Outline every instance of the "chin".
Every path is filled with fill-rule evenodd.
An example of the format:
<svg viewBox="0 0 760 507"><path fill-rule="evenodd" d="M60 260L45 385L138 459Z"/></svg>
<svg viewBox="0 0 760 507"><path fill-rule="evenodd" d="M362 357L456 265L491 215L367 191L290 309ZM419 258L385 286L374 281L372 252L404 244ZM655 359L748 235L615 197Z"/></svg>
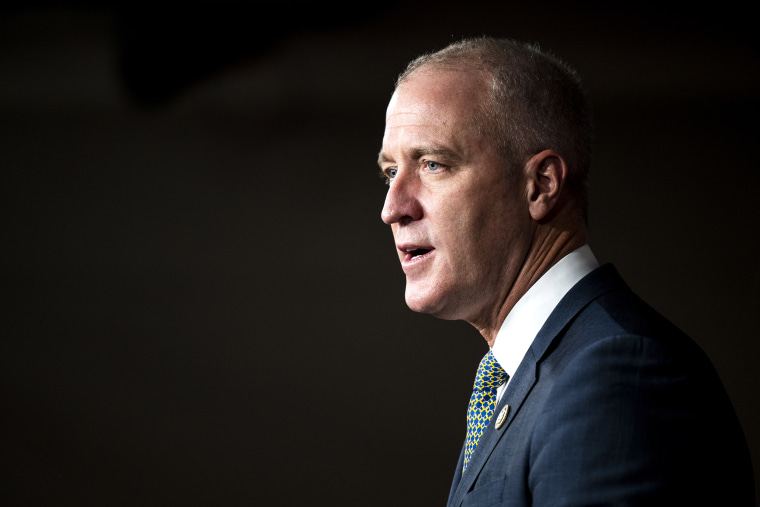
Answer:
<svg viewBox="0 0 760 507"><path fill-rule="evenodd" d="M446 303L446 299L439 290L430 289L426 290L407 286L405 296L405 300L408 307L413 311L431 315L435 317L447 320L455 320L459 318L451 310Z"/></svg>

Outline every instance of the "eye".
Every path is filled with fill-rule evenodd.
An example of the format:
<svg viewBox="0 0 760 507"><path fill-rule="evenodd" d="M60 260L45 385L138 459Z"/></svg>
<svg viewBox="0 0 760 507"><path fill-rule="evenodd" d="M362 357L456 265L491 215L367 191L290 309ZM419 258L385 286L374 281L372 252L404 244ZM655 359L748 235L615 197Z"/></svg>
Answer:
<svg viewBox="0 0 760 507"><path fill-rule="evenodd" d="M433 161L425 160L424 163L424 168L431 172L435 172L440 170L445 167L441 164Z"/></svg>
<svg viewBox="0 0 760 507"><path fill-rule="evenodd" d="M389 168L387 169L381 173L381 175L385 180L385 184L390 184L396 176L398 171L396 168Z"/></svg>

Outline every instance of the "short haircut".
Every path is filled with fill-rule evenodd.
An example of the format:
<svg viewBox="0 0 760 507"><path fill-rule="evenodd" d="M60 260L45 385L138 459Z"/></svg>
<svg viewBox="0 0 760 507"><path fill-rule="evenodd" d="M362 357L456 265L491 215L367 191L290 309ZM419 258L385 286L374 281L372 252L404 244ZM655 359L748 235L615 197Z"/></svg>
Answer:
<svg viewBox="0 0 760 507"><path fill-rule="evenodd" d="M563 157L568 165L567 188L575 198L585 220L588 206L588 179L594 142L593 125L587 98L576 71L558 58L542 50L536 45L511 40L484 37L458 41L437 52L423 55L412 61L397 80L397 87L421 68L460 71L481 75L491 81L490 92L484 103L479 105L476 120L482 134L492 138L507 163L507 173L513 177L530 157L546 149L553 149Z"/></svg>

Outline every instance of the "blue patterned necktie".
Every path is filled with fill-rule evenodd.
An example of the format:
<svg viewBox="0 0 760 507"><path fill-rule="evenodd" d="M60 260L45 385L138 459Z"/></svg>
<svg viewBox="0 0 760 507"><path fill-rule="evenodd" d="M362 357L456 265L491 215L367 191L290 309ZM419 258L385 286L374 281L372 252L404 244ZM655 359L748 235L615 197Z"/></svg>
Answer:
<svg viewBox="0 0 760 507"><path fill-rule="evenodd" d="M463 472L466 468L477 445L494 412L498 387L505 383L509 377L496 360L493 354L490 350L481 361L475 379L473 393L470 400L467 416L467 433L465 445Z"/></svg>

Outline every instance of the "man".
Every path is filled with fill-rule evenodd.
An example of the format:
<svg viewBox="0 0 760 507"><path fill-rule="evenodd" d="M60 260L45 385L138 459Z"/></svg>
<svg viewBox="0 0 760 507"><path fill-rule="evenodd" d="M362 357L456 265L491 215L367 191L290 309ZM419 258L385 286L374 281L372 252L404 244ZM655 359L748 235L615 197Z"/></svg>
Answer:
<svg viewBox="0 0 760 507"><path fill-rule="evenodd" d="M389 185L381 219L390 225L407 282L405 296L409 308L445 319L463 319L477 328L491 349L480 365L468 413L467 434L450 492L448 506L533 505L679 505L698 501L703 505L753 505L754 491L750 460L743 433L719 379L708 359L691 340L635 297L611 265L599 266L588 245L586 182L591 155L592 129L585 98L575 73L563 63L533 47L510 41L485 38L458 42L437 53L417 58L402 74L387 109L386 126L379 163Z"/></svg>

